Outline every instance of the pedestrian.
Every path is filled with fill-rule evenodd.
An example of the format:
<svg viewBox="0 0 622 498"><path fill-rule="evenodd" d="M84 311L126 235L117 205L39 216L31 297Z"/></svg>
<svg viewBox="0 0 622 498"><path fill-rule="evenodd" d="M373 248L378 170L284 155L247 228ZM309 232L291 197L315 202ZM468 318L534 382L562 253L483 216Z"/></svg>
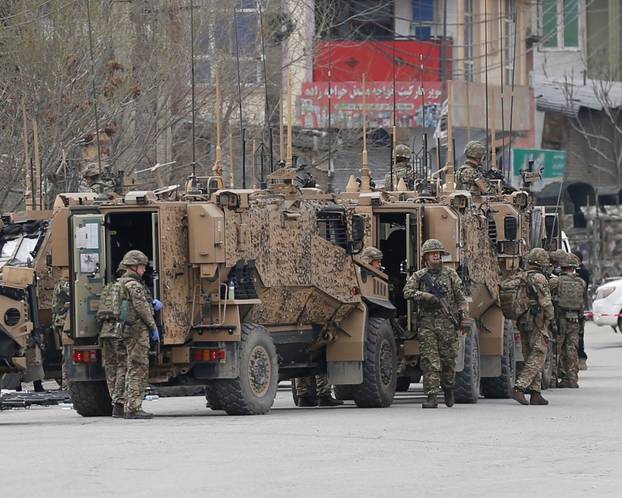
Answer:
<svg viewBox="0 0 622 498"><path fill-rule="evenodd" d="M485 173L482 167L483 162L486 155L486 148L480 141L469 141L466 146L464 152L466 159L465 163L459 168L456 178L456 190L469 190L472 194L479 195L494 193L494 188L490 181L485 177Z"/></svg>
<svg viewBox="0 0 622 498"><path fill-rule="evenodd" d="M545 274L550 263L547 252L541 248L534 248L526 255L527 269L520 273L526 288L523 299L527 301L521 308L527 310L518 317L517 325L521 335L523 354L525 359L523 367L517 379L511 395L513 399L522 404L547 405L548 401L541 396L542 372L546 358L550 338L548 328L549 324L554 317L554 309L548 282ZM525 393L531 394L529 402L525 399Z"/></svg>
<svg viewBox="0 0 622 498"><path fill-rule="evenodd" d="M451 407L454 403L455 366L459 343L459 329L464 329L471 324L466 316L466 300L462 281L455 270L442 265L442 255L447 253L441 242L435 239L428 239L420 248L426 267L416 272L408 279L403 292L405 299L413 299L418 305L418 337L420 345L420 362L423 373L423 389L427 398L422 408L438 408L437 396L442 388L444 393L446 406Z"/></svg>
<svg viewBox="0 0 622 498"><path fill-rule="evenodd" d="M583 314L584 298L586 283L575 273L575 269L579 264L578 258L571 254L566 254L565 258L560 260L561 273L557 279L555 292L556 296L558 324L555 341L557 350L555 355L558 360L555 368L556 378L562 379L557 388L578 388L578 349L580 325L580 318Z"/></svg>
<svg viewBox="0 0 622 498"><path fill-rule="evenodd" d="M590 272L583 263L583 254L577 250L572 252L579 259L579 265L576 269L576 274L581 278L582 278L586 285L586 289L584 297L584 305L585 309L589 309L588 296L588 289L591 282L591 276ZM587 370L587 361L588 357L585 351L585 345L584 341L585 331L585 319L584 315L580 315L580 328L578 350L578 354L579 362L578 366L579 370Z"/></svg>
<svg viewBox="0 0 622 498"><path fill-rule="evenodd" d="M124 279L126 279L124 286L128 294L127 325L123 327L123 340L125 344L125 352L127 356L124 417L128 419L141 419L152 418L153 415L142 410L142 403L149 373L149 341L160 342L160 335L155 321L153 303L149 296L149 292L142 279L148 264L148 257L139 250L130 250L124 256L120 264L125 270Z"/></svg>

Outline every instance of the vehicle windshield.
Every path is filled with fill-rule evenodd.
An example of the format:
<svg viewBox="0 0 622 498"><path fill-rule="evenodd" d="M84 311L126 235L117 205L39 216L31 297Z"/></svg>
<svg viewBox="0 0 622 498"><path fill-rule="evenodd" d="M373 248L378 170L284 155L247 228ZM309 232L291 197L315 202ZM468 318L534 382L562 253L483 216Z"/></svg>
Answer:
<svg viewBox="0 0 622 498"><path fill-rule="evenodd" d="M0 252L0 268L7 264L14 266L28 265L33 258L33 253L38 241L38 237L19 237L5 242Z"/></svg>

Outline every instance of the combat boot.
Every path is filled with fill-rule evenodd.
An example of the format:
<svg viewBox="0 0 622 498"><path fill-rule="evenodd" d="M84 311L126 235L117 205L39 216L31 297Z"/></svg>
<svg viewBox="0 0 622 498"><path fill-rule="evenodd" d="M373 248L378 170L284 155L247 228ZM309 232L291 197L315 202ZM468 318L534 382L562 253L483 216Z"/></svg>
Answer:
<svg viewBox="0 0 622 498"><path fill-rule="evenodd" d="M327 407L338 406L343 405L344 401L333 398L330 394L328 395L321 395L319 398L319 406L322 407Z"/></svg>
<svg viewBox="0 0 622 498"><path fill-rule="evenodd" d="M555 388L560 387L557 382L557 379L551 379L549 383L549 388ZM560 383L561 385L561 382Z"/></svg>
<svg viewBox="0 0 622 498"><path fill-rule="evenodd" d="M565 381L560 382L559 387L562 388L577 388L579 387L577 382L567 380L563 380Z"/></svg>
<svg viewBox="0 0 622 498"><path fill-rule="evenodd" d="M444 398L445 404L447 407L451 407L455 404L454 392L452 388L447 388L445 389L444 390Z"/></svg>
<svg viewBox="0 0 622 498"><path fill-rule="evenodd" d="M514 387L511 394L512 399L523 405L528 405L529 403L525 397L524 391L517 387Z"/></svg>
<svg viewBox="0 0 622 498"><path fill-rule="evenodd" d="M547 405L550 403L544 398L543 398L540 392L533 392L530 397L530 405Z"/></svg>
<svg viewBox="0 0 622 498"><path fill-rule="evenodd" d="M588 368L586 362L586 358L579 358L578 367L579 370L587 370Z"/></svg>
<svg viewBox="0 0 622 498"><path fill-rule="evenodd" d="M436 408L438 407L438 403L436 394L428 394L427 400L422 403L422 408Z"/></svg>
<svg viewBox="0 0 622 498"><path fill-rule="evenodd" d="M146 412L141 409L142 410L134 411L129 411L125 412L124 417L126 419L149 419L153 418L153 414L151 413Z"/></svg>
<svg viewBox="0 0 622 498"><path fill-rule="evenodd" d="M112 413L112 417L115 418L124 418L124 405L120 403L115 403L113 406Z"/></svg>
<svg viewBox="0 0 622 498"><path fill-rule="evenodd" d="M297 406L300 407L314 407L318 405L318 401L317 398L310 396L299 396L298 399Z"/></svg>
<svg viewBox="0 0 622 498"><path fill-rule="evenodd" d="M42 381L40 380L34 380L33 383L34 392L45 392L45 390L42 384Z"/></svg>

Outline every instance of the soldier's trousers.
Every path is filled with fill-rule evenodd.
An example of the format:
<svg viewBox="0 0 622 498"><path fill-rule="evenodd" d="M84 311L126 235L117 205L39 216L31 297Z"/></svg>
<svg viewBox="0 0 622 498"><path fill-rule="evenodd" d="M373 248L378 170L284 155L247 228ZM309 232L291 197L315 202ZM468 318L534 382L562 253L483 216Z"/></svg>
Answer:
<svg viewBox="0 0 622 498"><path fill-rule="evenodd" d="M319 375L297 378L295 379L296 385L296 390L298 397L314 396L314 387L315 389L316 396L328 396L332 395L331 386L328 382L327 376L324 374L317 374Z"/></svg>
<svg viewBox="0 0 622 498"><path fill-rule="evenodd" d="M451 320L444 318L430 318L422 317L419 324L418 337L420 344L420 362L423 375L423 389L425 394L438 394L441 389L453 388L455 379L455 367L459 344L459 335Z"/></svg>
<svg viewBox="0 0 622 498"><path fill-rule="evenodd" d="M125 342L119 338L108 337L104 338L100 338L100 342L102 350L102 360L105 371L108 388L113 404L120 404L125 405L126 400L125 391L127 364L127 355Z"/></svg>
<svg viewBox="0 0 622 498"><path fill-rule="evenodd" d="M146 329L139 330L133 329L124 340L126 348L127 360L127 367L125 387L126 397L125 406L126 412L135 412L141 409L146 386L148 381L149 369L149 335Z"/></svg>
<svg viewBox="0 0 622 498"><path fill-rule="evenodd" d="M580 324L578 319L570 318L560 317L560 334L556 337L556 341L558 362L556 373L558 378L576 383L578 380L578 351Z"/></svg>
<svg viewBox="0 0 622 498"><path fill-rule="evenodd" d="M541 392L542 372L546 359L548 348L548 336L544 329L536 327L526 329L521 327L519 323L524 361L524 365L514 385L524 391L535 392Z"/></svg>

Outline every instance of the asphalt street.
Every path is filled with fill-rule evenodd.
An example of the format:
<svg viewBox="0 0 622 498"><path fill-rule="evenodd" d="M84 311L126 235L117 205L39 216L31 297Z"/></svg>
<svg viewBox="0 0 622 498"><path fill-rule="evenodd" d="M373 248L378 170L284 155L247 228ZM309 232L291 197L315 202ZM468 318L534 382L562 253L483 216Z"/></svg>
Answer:
<svg viewBox="0 0 622 498"><path fill-rule="evenodd" d="M82 418L68 406L20 408L0 413L0 443L3 449L0 470L0 496L59 497L98 496L153 497L219 496L223 497L340 496L528 496L569 497L620 496L622 487L622 388L622 337L608 328L588 325L587 340L590 370L580 373L580 390L547 390L550 406L522 406L511 400L480 400L478 404L422 411L421 385L414 385L388 409L359 409L352 405L336 408L295 408L289 391L280 390L273 411L266 416L234 417L206 409L203 398L163 398L145 402L145 409L158 415L151 421L118 420L109 418Z"/></svg>

